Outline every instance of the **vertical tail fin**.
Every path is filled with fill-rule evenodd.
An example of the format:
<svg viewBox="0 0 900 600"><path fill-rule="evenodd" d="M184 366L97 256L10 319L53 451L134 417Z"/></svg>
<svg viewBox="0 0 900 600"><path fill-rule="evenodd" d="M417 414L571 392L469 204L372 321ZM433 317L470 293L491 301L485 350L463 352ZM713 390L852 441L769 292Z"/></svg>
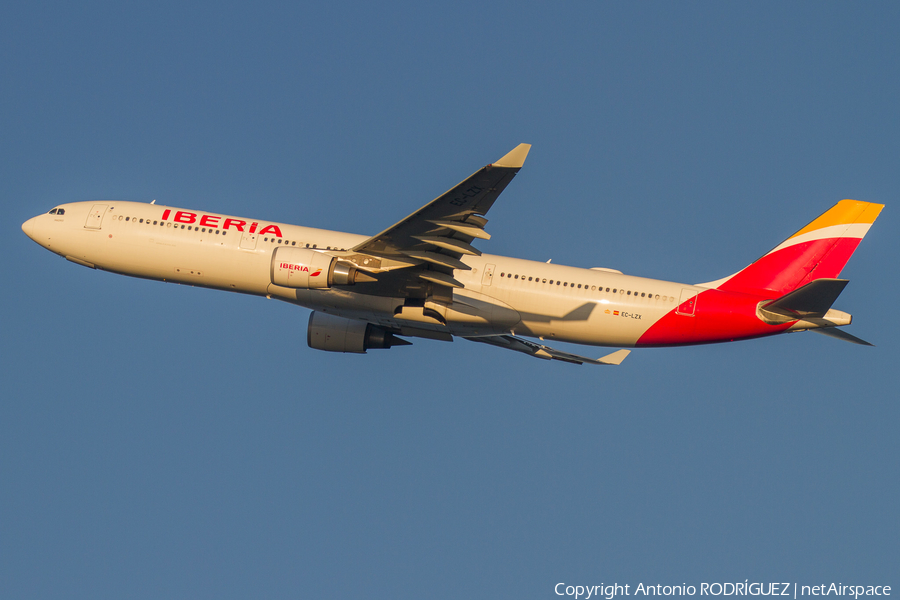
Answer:
<svg viewBox="0 0 900 600"><path fill-rule="evenodd" d="M704 285L727 291L734 291L781 296L812 281L823 278L837 278L839 274L885 205L852 200L842 200L809 224L749 266L730 277Z"/></svg>

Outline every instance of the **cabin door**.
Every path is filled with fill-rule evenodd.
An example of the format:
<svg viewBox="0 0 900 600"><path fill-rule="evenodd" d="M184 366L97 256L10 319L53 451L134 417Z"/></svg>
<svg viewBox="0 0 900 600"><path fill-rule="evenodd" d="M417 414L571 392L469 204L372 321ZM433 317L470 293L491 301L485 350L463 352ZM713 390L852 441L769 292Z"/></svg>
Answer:
<svg viewBox="0 0 900 600"><path fill-rule="evenodd" d="M242 232L242 236L240 246L243 249L254 250L256 246L258 234L246 232Z"/></svg>
<svg viewBox="0 0 900 600"><path fill-rule="evenodd" d="M676 309L676 313L687 316L694 316L696 307L697 295L698 294L695 290L687 289L682 289L679 305Z"/></svg>
<svg viewBox="0 0 900 600"><path fill-rule="evenodd" d="M494 272L495 268L495 264L487 264L484 268L482 283L483 286L489 286L491 285Z"/></svg>
<svg viewBox="0 0 900 600"><path fill-rule="evenodd" d="M108 206L107 204L94 204L88 216L84 227L90 229L100 229L104 215Z"/></svg>

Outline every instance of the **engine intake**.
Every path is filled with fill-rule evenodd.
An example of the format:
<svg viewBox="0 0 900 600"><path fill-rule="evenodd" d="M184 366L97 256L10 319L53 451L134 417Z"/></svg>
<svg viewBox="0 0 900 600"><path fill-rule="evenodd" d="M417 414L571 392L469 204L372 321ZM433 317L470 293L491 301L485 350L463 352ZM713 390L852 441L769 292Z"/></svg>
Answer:
<svg viewBox="0 0 900 600"><path fill-rule="evenodd" d="M383 328L364 321L350 319L314 311L310 315L308 326L308 346L313 349L336 352L355 353L365 353L369 349L386 349L396 345L411 345L408 341L396 337L390 332Z"/></svg>
<svg viewBox="0 0 900 600"><path fill-rule="evenodd" d="M278 247L273 254L271 266L271 280L273 284L285 287L299 289L321 289L328 288L334 285L353 285L357 278L357 270L355 266L323 253L304 248L284 247Z"/></svg>

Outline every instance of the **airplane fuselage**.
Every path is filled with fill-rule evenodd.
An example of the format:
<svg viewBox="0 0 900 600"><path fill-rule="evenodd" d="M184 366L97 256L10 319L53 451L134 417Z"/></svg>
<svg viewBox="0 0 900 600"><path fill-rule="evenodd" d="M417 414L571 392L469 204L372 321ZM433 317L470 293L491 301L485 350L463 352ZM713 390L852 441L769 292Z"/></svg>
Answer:
<svg viewBox="0 0 900 600"><path fill-rule="evenodd" d="M410 335L448 339L452 336L480 336L503 333L590 345L623 347L679 345L728 341L779 333L796 326L795 322L769 324L758 318L757 305L774 297L722 291L687 284L636 277L605 269L587 269L486 254L461 258L470 269L453 273L463 287L452 291L452 299L430 298L424 289L420 299L380 292L376 284L338 285L323 289L300 289L274 284L275 252L280 248L306 248L355 261L351 249L366 240L367 236L150 204L119 201L89 201L59 205L65 214L41 214L22 226L30 237L46 248L79 264L125 275L275 298L323 312L365 321Z"/></svg>

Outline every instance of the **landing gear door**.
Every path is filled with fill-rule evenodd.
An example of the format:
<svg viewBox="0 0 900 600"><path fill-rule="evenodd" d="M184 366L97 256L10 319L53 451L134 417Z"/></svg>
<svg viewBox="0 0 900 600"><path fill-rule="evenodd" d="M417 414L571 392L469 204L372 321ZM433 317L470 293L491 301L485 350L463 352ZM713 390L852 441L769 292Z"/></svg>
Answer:
<svg viewBox="0 0 900 600"><path fill-rule="evenodd" d="M487 264L484 268L482 283L483 286L490 286L492 282L495 266L494 264Z"/></svg>
<svg viewBox="0 0 900 600"><path fill-rule="evenodd" d="M88 229L101 229L102 221L108 206L107 204L94 204L88 216L84 227Z"/></svg>
<svg viewBox="0 0 900 600"><path fill-rule="evenodd" d="M253 250L256 248L258 234L246 232L242 232L242 235L240 244L240 248L244 249Z"/></svg>

